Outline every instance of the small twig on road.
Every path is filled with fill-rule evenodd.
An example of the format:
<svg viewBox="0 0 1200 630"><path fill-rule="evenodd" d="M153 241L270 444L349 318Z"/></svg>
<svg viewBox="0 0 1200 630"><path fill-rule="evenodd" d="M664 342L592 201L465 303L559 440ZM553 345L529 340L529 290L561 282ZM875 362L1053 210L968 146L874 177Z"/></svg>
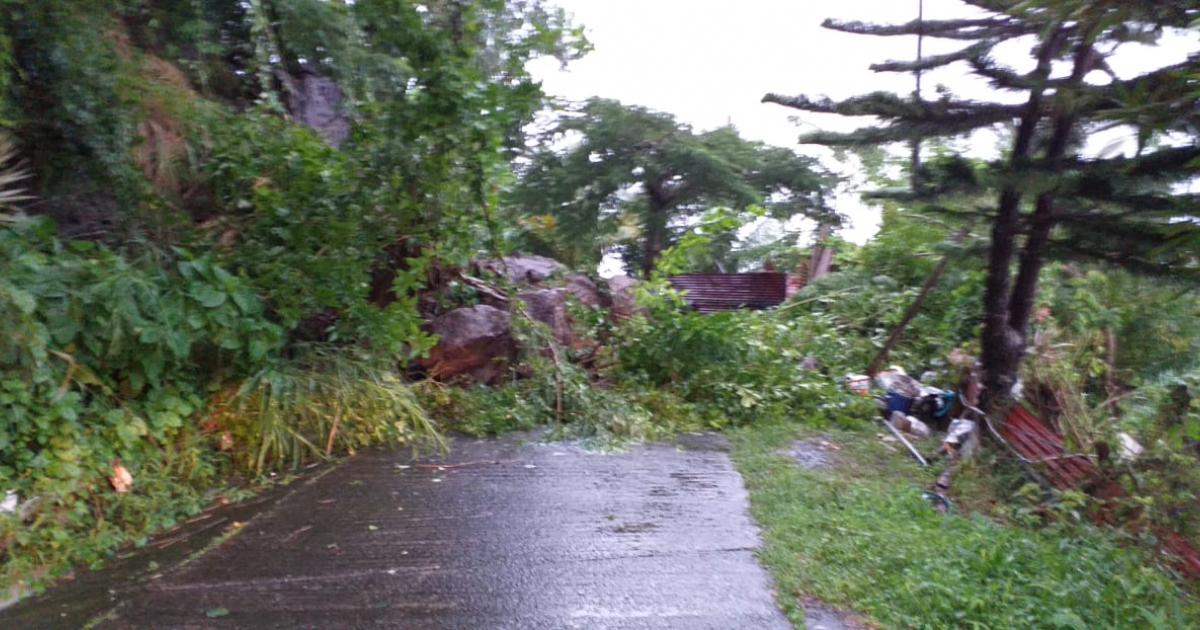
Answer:
<svg viewBox="0 0 1200 630"><path fill-rule="evenodd" d="M282 542L291 542L298 536L304 532L309 530L314 527L311 525L307 525L297 529L283 539Z"/></svg>

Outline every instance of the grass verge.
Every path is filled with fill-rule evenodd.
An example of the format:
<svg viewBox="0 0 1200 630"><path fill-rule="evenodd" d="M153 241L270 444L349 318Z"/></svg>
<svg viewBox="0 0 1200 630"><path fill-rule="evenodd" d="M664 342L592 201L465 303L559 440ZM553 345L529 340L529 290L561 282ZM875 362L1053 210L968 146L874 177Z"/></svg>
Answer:
<svg viewBox="0 0 1200 630"><path fill-rule="evenodd" d="M730 432L734 456L750 491L752 514L764 530L764 546L759 556L775 577L781 605L797 627L803 627L803 597L808 596L861 613L884 628L1169 628L1200 627L1200 605L1137 549L1119 546L1111 533L1083 525L1028 528L959 513L943 516L932 510L920 494L934 473L917 468L904 454L883 444L872 432L820 432L824 439L840 447L828 468L811 470L802 468L784 452L795 440L814 437L819 433L793 422L765 420Z"/></svg>

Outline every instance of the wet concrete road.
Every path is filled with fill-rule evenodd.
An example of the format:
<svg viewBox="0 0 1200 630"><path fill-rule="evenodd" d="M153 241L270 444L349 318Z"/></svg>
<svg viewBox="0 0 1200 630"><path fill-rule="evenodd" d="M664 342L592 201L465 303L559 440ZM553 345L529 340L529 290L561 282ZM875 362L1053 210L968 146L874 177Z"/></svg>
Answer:
<svg viewBox="0 0 1200 630"><path fill-rule="evenodd" d="M405 452L364 453L311 483L304 484L250 520L235 535L194 560L110 598L111 604L90 613L102 628L181 627L381 627L422 629L551 628L771 629L791 627L774 605L768 574L754 560L758 534L747 514L747 495L719 436L690 436L677 445L648 445L615 454L588 453L565 444L522 444L515 437L501 441L457 440L446 460L412 461ZM40 619L54 626L51 608Z"/></svg>

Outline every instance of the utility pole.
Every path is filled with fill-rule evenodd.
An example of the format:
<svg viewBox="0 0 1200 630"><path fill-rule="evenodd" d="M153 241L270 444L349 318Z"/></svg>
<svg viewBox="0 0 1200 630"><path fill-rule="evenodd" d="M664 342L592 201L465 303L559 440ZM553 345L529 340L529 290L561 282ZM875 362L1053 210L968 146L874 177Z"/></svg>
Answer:
<svg viewBox="0 0 1200 630"><path fill-rule="evenodd" d="M913 93L914 101L919 103L922 99L922 70L919 65L923 58L923 6L924 0L918 0L918 22L919 28L917 38L917 66L914 73L915 77L915 88ZM918 189L919 177L918 173L921 163L921 139L913 138L911 142L910 185L914 192Z"/></svg>

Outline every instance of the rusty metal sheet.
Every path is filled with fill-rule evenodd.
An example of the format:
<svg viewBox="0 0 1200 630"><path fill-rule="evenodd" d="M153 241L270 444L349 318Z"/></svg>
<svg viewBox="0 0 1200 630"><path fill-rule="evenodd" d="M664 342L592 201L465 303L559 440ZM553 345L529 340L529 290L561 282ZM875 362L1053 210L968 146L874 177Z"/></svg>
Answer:
<svg viewBox="0 0 1200 630"><path fill-rule="evenodd" d="M1000 431L1003 437L1026 459L1041 464L1044 473L1055 487L1062 490L1078 487L1093 477L1096 471L1091 461L1083 455L1074 455L1066 453L1063 440L1024 407L1017 405L1011 409Z"/></svg>
<svg viewBox="0 0 1200 630"><path fill-rule="evenodd" d="M999 432L1006 441L1025 459L1038 464L1041 471L1055 488L1062 490L1077 488L1097 478L1097 468L1087 456L1066 453L1063 440L1039 419L1021 405L1016 405L1009 412ZM1154 532L1159 539L1159 550L1173 567L1192 580L1200 579L1200 552L1188 539L1177 533L1155 528Z"/></svg>
<svg viewBox="0 0 1200 630"><path fill-rule="evenodd" d="M785 300L788 294L788 274L775 272L719 274L685 274L668 277L669 281L675 289L681 291L689 305L696 310L705 313L741 309L762 309L777 306Z"/></svg>

